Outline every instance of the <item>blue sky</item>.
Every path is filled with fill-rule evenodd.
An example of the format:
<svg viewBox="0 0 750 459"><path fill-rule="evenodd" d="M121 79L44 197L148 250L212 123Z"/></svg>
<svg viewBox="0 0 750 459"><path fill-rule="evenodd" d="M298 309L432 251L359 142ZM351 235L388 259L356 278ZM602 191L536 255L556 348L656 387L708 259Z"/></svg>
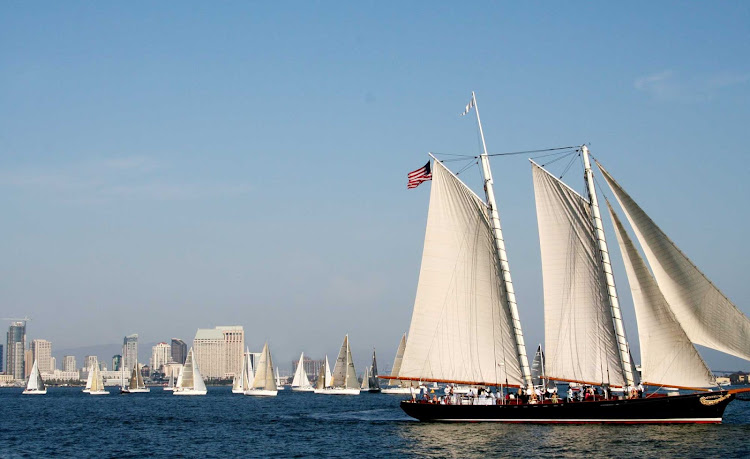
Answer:
<svg viewBox="0 0 750 459"><path fill-rule="evenodd" d="M750 311L746 235L750 172L747 159L750 110L750 4L739 2L665 2L471 2L271 2L127 2L5 2L0 10L0 211L5 217L0 233L0 300L4 316L30 315L29 336L50 339L56 349L120 341L125 334L139 333L143 342L192 338L197 328L244 324L249 346L259 349L268 338L278 363L296 358L302 350L314 357L336 354L344 334L349 332L360 372L373 345L378 349L382 366L389 365L401 334L407 330L416 287L430 184L406 191L405 173L425 163L428 152L478 154L476 122L457 116L476 90L490 152L516 151L589 143L592 152L690 257L746 314ZM492 159L498 199L528 346L543 340L541 274L529 165L524 157ZM747 363L707 353L712 367L747 368ZM625 312L631 342L637 340L632 309ZM579 172L569 172L565 179L581 190ZM625 276L618 276L621 296L628 296ZM476 167L463 175L476 186Z"/></svg>

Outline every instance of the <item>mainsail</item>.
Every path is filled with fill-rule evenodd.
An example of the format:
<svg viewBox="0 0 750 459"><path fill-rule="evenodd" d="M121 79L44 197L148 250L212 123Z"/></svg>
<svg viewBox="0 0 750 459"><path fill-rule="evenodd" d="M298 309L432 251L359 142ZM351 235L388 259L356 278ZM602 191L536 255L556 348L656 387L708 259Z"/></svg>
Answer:
<svg viewBox="0 0 750 459"><path fill-rule="evenodd" d="M687 257L634 201L601 165L597 163L604 177L623 210L641 246L658 285L666 301L688 337L694 343L745 359L750 361L750 321Z"/></svg>
<svg viewBox="0 0 750 459"><path fill-rule="evenodd" d="M255 377L253 381L252 388L254 389L273 390L277 390L276 382L274 376L273 369L273 365L268 344L269 343L265 343L256 370Z"/></svg>
<svg viewBox="0 0 750 459"><path fill-rule="evenodd" d="M694 387L707 387L716 385L715 378L680 325L640 255L630 239L621 222L608 202L608 207L615 229L632 294L635 308L640 340L642 376L647 383L658 385L674 385Z"/></svg>
<svg viewBox="0 0 750 459"><path fill-rule="evenodd" d="M300 357L291 385L293 387L310 387L309 379L304 367L304 351Z"/></svg>
<svg viewBox="0 0 750 459"><path fill-rule="evenodd" d="M35 359L30 373L28 382L26 387L26 391L37 391L39 392L47 390L45 385L39 369L37 360Z"/></svg>
<svg viewBox="0 0 750 459"><path fill-rule="evenodd" d="M318 378L316 382L316 389L324 389L332 386L332 377L331 373L328 359L326 354L325 359L325 364L320 367Z"/></svg>
<svg viewBox="0 0 750 459"><path fill-rule="evenodd" d="M346 335L343 342L332 373L333 380L331 385L334 387L355 388L359 386L353 361L348 339L348 335Z"/></svg>
<svg viewBox="0 0 750 459"><path fill-rule="evenodd" d="M145 389L145 383L141 374L138 370L138 366L137 361L132 371L130 380L129 385L129 389Z"/></svg>
<svg viewBox="0 0 750 459"><path fill-rule="evenodd" d="M433 176L421 268L409 333L409 340L397 375L405 379L433 381L472 382L496 385L524 385L511 315L504 306L507 300L501 285L502 277L487 205L440 162L433 161Z"/></svg>
<svg viewBox="0 0 750 459"><path fill-rule="evenodd" d="M589 202L558 179L532 161L532 166L541 251L544 292L546 368L547 375L552 379L597 383L608 383L621 386L626 383L623 373L604 274Z"/></svg>

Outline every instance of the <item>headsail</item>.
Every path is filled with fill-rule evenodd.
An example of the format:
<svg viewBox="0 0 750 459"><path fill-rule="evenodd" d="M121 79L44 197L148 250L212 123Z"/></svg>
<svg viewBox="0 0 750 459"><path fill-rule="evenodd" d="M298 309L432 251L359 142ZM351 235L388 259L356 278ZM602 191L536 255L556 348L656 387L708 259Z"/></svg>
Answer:
<svg viewBox="0 0 750 459"><path fill-rule="evenodd" d="M512 320L504 305L506 301L501 285L502 279L487 205L440 162L433 160L434 166L426 233L418 286L409 333L409 339L398 376L411 379L474 382L492 384L524 385L514 335Z"/></svg>
<svg viewBox="0 0 750 459"><path fill-rule="evenodd" d="M332 376L333 376L332 386L337 387L358 388L359 386L348 340L348 335L346 335L335 364Z"/></svg>
<svg viewBox="0 0 750 459"><path fill-rule="evenodd" d="M304 368L304 351L300 357L291 385L293 387L310 387L308 376Z"/></svg>
<svg viewBox="0 0 750 459"><path fill-rule="evenodd" d="M633 244L621 222L608 202L609 211L615 228L633 298L638 326L642 363L642 378L650 384L669 385L677 385L693 387L707 387L716 385L713 375L691 342L678 322L640 255Z"/></svg>
<svg viewBox="0 0 750 459"><path fill-rule="evenodd" d="M277 390L276 382L274 376L273 369L273 365L268 345L268 343L265 343L257 366L254 381L253 379L252 389Z"/></svg>
<svg viewBox="0 0 750 459"><path fill-rule="evenodd" d="M589 202L558 179L532 161L532 166L541 251L544 291L546 371L549 378L596 383L608 383L621 386L625 384L605 281L592 220Z"/></svg>
<svg viewBox="0 0 750 459"><path fill-rule="evenodd" d="M750 321L687 257L634 201L601 165L597 163L604 177L626 215L648 261L658 285L666 301L688 337L693 343L701 345L745 359L750 361Z"/></svg>
<svg viewBox="0 0 750 459"><path fill-rule="evenodd" d="M45 391L46 387L40 372L37 360L35 359L30 373L28 382L26 387L26 391Z"/></svg>

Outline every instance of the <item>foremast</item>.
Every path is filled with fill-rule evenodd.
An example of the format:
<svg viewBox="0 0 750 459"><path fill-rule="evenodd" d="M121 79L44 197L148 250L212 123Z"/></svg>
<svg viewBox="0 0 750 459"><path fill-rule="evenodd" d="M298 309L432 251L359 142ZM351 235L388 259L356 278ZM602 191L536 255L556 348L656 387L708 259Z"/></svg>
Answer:
<svg viewBox="0 0 750 459"><path fill-rule="evenodd" d="M595 187L594 179L587 146L583 145L581 150L584 166L584 177L587 189L595 233L602 263L602 268L605 278L612 318L614 324L622 372L626 385L632 387L634 383L629 348L625 334L620 307L603 227Z"/></svg>
<svg viewBox="0 0 750 459"><path fill-rule="evenodd" d="M511 316L517 353L521 368L522 377L528 389L533 391L533 384L520 320L506 252L499 215L494 194L494 187L487 149L475 94L472 91L472 101L475 111L482 144L483 152L480 156L480 160L484 181L484 189L490 213L490 223L494 238L494 243L503 280L502 287L505 293L505 306Z"/></svg>

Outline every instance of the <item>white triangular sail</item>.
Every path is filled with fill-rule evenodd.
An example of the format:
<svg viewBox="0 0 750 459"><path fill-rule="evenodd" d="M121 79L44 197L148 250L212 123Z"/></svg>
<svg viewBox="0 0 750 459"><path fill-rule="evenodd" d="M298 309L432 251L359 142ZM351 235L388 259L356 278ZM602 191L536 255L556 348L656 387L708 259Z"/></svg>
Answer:
<svg viewBox="0 0 750 459"><path fill-rule="evenodd" d="M26 391L36 391L40 392L46 390L46 387L42 378L39 368L37 360L35 359L30 373L28 383L27 381Z"/></svg>
<svg viewBox="0 0 750 459"><path fill-rule="evenodd" d="M589 204L587 200L532 161L532 167L540 242L544 291L546 371L549 378L592 383L607 383L622 386L624 381L601 259L599 253Z"/></svg>
<svg viewBox="0 0 750 459"><path fill-rule="evenodd" d="M370 367L366 367L362 378L362 382L360 388L361 390L368 391L370 388Z"/></svg>
<svg viewBox="0 0 750 459"><path fill-rule="evenodd" d="M600 170L623 210L641 246L658 285L667 303L692 343L701 345L745 359L750 361L750 321L685 255L619 185L599 163Z"/></svg>
<svg viewBox="0 0 750 459"><path fill-rule="evenodd" d="M304 368L304 351L300 357L292 382L291 387L310 387L309 379L307 374Z"/></svg>
<svg viewBox="0 0 750 459"><path fill-rule="evenodd" d="M400 371L402 363L404 353L406 346L406 334L405 332L401 339L395 356L393 365L390 377L397 377ZM402 383L404 382L396 379L391 379L391 384L396 385L404 384Z"/></svg>
<svg viewBox="0 0 750 459"><path fill-rule="evenodd" d="M333 370L332 377L333 379L331 385L334 387L357 388L359 387L356 375L356 371L354 365L348 339L348 335L346 335L343 342Z"/></svg>
<svg viewBox="0 0 750 459"><path fill-rule="evenodd" d="M194 389L198 390L197 384L199 379L201 384L203 384L202 377L201 379L196 365L192 348L189 349L185 363L179 375L177 384L176 386L178 390L180 389L187 390ZM205 384L203 389L205 391Z"/></svg>
<svg viewBox="0 0 750 459"><path fill-rule="evenodd" d="M438 161L433 161L434 165L426 232L418 285L409 332L409 340L404 353L398 376L413 379L523 385L520 366L510 314L505 306L507 302L501 286L502 279L487 205L443 165Z"/></svg>
<svg viewBox="0 0 750 459"><path fill-rule="evenodd" d="M265 343L263 350L256 369L255 377L252 384L252 389L259 389L273 391L277 390L276 382L274 376L273 365L268 343Z"/></svg>
<svg viewBox="0 0 750 459"><path fill-rule="evenodd" d="M609 209L622 255L633 298L638 326L640 342L642 379L650 384L687 386L692 387L707 387L716 385L713 375L678 322L643 260L626 232L621 222L608 202Z"/></svg>
<svg viewBox="0 0 750 459"><path fill-rule="evenodd" d="M90 390L91 393L100 392L105 390L104 386L103 377L98 368L98 363L92 366L91 372L93 373L92 377L92 382Z"/></svg>
<svg viewBox="0 0 750 459"><path fill-rule="evenodd" d="M205 385L204 381L200 373L198 366L194 363L193 369L193 373L194 391L206 391L207 389Z"/></svg>

